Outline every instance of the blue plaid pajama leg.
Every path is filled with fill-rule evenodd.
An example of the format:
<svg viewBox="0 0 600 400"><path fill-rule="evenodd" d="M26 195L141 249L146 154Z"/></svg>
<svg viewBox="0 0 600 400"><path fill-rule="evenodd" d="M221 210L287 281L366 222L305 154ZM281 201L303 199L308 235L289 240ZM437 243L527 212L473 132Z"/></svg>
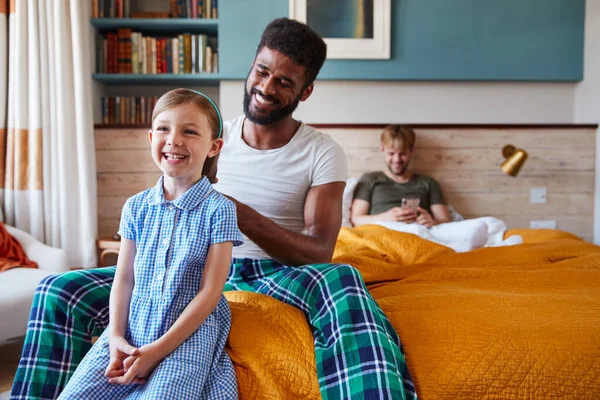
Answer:
<svg viewBox="0 0 600 400"><path fill-rule="evenodd" d="M333 264L322 264L288 267L271 260L234 259L225 289L252 291L268 295L302 310L306 315L313 329L318 376L322 397L326 399L417 399L416 391L406 365L399 338L388 319L367 290L359 272L349 265Z"/></svg>

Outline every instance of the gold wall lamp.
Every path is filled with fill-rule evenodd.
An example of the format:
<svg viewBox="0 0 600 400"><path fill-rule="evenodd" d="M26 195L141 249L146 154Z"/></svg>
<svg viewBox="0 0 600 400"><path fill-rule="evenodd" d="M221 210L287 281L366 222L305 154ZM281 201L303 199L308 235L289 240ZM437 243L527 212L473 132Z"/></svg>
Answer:
<svg viewBox="0 0 600 400"><path fill-rule="evenodd" d="M518 149L511 145L507 145L502 149L502 153L505 159L505 160L501 165L501 169L507 174L511 176L516 177L524 164L528 157L528 153L522 149Z"/></svg>

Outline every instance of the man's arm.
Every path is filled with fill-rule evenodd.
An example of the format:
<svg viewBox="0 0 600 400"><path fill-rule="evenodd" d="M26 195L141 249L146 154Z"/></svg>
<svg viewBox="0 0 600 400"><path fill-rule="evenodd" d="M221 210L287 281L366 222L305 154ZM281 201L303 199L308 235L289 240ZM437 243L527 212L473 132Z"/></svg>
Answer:
<svg viewBox="0 0 600 400"><path fill-rule="evenodd" d="M431 212L431 216L433 220L431 226L440 224L442 223L451 222L450 214L448 208L445 203L443 192L439 184L435 179L431 178L431 183L429 197L430 208Z"/></svg>
<svg viewBox="0 0 600 400"><path fill-rule="evenodd" d="M354 226L358 226L368 224L377 221L394 221L398 222L411 223L416 220L416 215L412 210L407 208L395 207L385 212L374 215L369 215L370 205L368 201L360 199L354 199L351 208L351 221Z"/></svg>
<svg viewBox="0 0 600 400"><path fill-rule="evenodd" d="M270 256L283 264L292 266L314 263L327 263L331 261L342 220L342 200L345 182L333 182L310 188L307 194L304 210L304 218L307 231L306 235L290 231L263 216L250 207L231 198L236 203L237 209L238 226L243 233Z"/></svg>
<svg viewBox="0 0 600 400"><path fill-rule="evenodd" d="M369 215L370 206L370 202L360 199L354 199L352 203L351 210L351 214L350 218L353 225L358 226L370 223L375 220L377 216L373 216Z"/></svg>
<svg viewBox="0 0 600 400"><path fill-rule="evenodd" d="M449 211L447 205L443 204L435 204L431 206L431 210L434 221L438 224L449 222L451 222L451 219Z"/></svg>

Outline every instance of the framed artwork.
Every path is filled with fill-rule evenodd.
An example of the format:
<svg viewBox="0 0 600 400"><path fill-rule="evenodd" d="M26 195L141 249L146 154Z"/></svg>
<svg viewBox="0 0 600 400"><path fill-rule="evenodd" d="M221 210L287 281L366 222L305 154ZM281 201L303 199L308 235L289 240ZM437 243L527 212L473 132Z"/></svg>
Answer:
<svg viewBox="0 0 600 400"><path fill-rule="evenodd" d="M390 59L390 49L391 0L289 0L289 13L291 18L305 23L323 37L328 46L327 59Z"/></svg>

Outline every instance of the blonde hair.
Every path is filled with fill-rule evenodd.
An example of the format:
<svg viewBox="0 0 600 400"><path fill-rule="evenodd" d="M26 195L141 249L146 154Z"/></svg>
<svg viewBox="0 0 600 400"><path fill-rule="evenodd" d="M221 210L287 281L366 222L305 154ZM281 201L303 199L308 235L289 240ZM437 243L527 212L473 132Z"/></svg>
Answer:
<svg viewBox="0 0 600 400"><path fill-rule="evenodd" d="M381 134L381 142L384 146L403 151L413 151L416 140L416 135L412 128L406 125L388 125Z"/></svg>
<svg viewBox="0 0 600 400"><path fill-rule="evenodd" d="M213 104L204 96L192 90L183 88L179 88L170 91L161 96L158 100L152 112L152 124L158 115L163 112L172 108L190 103L195 105L198 109L206 115L212 134L212 139L216 139L219 137L220 123L220 118ZM202 175L207 177L212 184L216 182L218 154L211 158L207 158L204 163L202 171Z"/></svg>

